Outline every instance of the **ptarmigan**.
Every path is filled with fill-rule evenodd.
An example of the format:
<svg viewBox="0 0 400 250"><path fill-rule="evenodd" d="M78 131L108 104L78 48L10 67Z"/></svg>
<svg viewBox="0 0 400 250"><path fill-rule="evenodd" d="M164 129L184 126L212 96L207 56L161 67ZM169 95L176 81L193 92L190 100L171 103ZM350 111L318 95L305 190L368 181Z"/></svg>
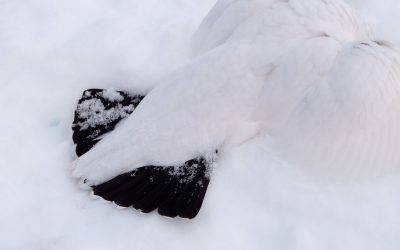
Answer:
<svg viewBox="0 0 400 250"><path fill-rule="evenodd" d="M145 96L120 91L92 89L85 91L78 105L73 126L76 149L79 158L75 161L73 175L84 180L86 184L93 188L94 194L121 206L132 207L148 212L157 209L164 216L192 218L199 212L212 172L219 155L261 133L268 134L272 139L277 155L298 165L320 168L324 173L338 165L358 170L352 174L392 171L400 164L400 154L397 153L400 99L399 57L394 47L387 42L375 40L369 27L353 9L341 0L220 0L206 17L194 37L193 48L194 59L162 81Z"/></svg>

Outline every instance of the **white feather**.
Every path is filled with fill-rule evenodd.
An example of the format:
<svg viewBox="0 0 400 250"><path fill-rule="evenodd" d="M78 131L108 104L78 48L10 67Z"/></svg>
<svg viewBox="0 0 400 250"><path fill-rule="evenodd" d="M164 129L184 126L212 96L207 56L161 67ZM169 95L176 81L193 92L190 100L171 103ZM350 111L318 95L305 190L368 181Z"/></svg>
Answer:
<svg viewBox="0 0 400 250"><path fill-rule="evenodd" d="M275 135L276 149L283 158L310 171L317 176L338 179L349 178L376 177L400 171L400 156L397 151L400 146L400 134L397 129L400 125L400 68L398 52L390 46L379 42L366 41L343 45L338 52L336 47L331 50L338 55L329 57L324 57L326 65L332 64L325 73L320 76L318 71L304 71L307 75L298 74L303 85L307 87L288 109L286 119L270 130ZM314 54L309 50L304 50L303 54ZM330 51L328 47L324 51Z"/></svg>

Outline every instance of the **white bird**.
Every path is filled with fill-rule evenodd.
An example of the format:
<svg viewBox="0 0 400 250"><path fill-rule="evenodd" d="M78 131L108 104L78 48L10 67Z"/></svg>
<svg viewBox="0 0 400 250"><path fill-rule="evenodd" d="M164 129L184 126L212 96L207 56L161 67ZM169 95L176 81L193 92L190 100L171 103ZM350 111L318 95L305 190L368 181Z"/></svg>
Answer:
<svg viewBox="0 0 400 250"><path fill-rule="evenodd" d="M163 215L193 218L199 210L207 187L211 170L217 160L217 155L252 138L261 132L270 135L277 154L285 160L306 168L319 168L324 173L338 165L351 169L360 169L355 173L388 172L397 170L400 160L396 147L400 139L396 129L398 125L400 76L399 56L395 48L387 42L376 41L369 27L353 9L341 0L220 0L206 17L194 37L194 59L160 83L143 98L122 92L94 90L86 91L78 106L74 124L74 139L79 157L75 162L73 174L94 188L94 193L123 206L132 206L146 212L156 209ZM126 117L114 130L115 123Z"/></svg>

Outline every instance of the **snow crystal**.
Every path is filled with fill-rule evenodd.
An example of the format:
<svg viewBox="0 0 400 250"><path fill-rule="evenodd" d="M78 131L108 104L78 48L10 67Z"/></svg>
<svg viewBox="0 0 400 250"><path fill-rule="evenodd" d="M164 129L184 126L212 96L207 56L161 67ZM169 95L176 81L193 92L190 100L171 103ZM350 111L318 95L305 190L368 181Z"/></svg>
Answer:
<svg viewBox="0 0 400 250"><path fill-rule="evenodd" d="M104 90L102 93L103 98L112 102L119 101L121 101L125 98L122 95L113 89L111 88Z"/></svg>
<svg viewBox="0 0 400 250"><path fill-rule="evenodd" d="M208 159L199 158L197 159L191 160L182 165L179 165L171 167L168 171L168 175L172 177L178 177L180 183L188 183L193 181L195 177L199 175L199 174L203 176L203 173L199 173L204 171L204 177L208 179L210 178L210 170L209 170L212 166L213 162L212 161L208 161ZM204 184L201 182L200 182L196 184L201 186Z"/></svg>
<svg viewBox="0 0 400 250"><path fill-rule="evenodd" d="M134 105L132 104L128 106L124 106L119 104L115 107L108 109L106 109L100 99L90 99L82 102L83 103L78 104L77 111L80 119L86 119L82 122L79 122L80 130L85 130L91 127L95 127L99 125L106 125L118 119L128 117L130 113L134 112Z"/></svg>

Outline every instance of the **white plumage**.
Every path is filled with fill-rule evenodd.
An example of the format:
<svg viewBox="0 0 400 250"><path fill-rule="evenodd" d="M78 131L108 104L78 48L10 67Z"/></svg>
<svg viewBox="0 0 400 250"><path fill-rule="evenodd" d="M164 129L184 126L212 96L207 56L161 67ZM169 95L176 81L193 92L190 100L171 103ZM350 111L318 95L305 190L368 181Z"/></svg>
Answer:
<svg viewBox="0 0 400 250"><path fill-rule="evenodd" d="M98 184L136 167L148 165L177 165L197 156L212 154L215 150L237 145L253 137L259 132L267 134L272 138L277 155L290 162L311 170L315 173L336 176L340 173L349 176L376 175L397 171L400 160L399 147L400 137L398 132L400 100L399 96L400 76L399 56L395 48L386 42L376 41L369 28L354 10L341 0L220 0L205 19L194 37L193 49L194 59L158 84L146 97L131 116L124 121L93 148L75 162L74 175L88 180L89 184Z"/></svg>

